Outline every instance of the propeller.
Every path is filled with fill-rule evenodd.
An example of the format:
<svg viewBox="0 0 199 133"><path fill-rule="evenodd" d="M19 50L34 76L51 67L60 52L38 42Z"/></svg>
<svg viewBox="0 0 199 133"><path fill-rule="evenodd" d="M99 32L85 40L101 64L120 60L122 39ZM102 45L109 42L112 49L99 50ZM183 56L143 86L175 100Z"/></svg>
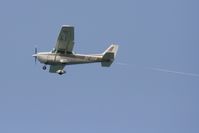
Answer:
<svg viewBox="0 0 199 133"><path fill-rule="evenodd" d="M35 65L37 61L37 47L35 47L34 51L34 55L33 56L35 59Z"/></svg>

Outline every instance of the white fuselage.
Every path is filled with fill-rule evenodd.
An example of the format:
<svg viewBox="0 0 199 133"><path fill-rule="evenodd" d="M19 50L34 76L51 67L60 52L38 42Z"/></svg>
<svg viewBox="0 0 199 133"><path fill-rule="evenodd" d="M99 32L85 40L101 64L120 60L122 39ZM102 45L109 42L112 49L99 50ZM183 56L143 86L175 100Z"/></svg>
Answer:
<svg viewBox="0 0 199 133"><path fill-rule="evenodd" d="M56 53L48 52L41 52L36 54L32 55L38 59L41 63L48 65L52 65L63 64L67 65L76 64L81 64L88 63L101 62L102 60L102 55L91 55L75 54L70 54L64 55Z"/></svg>

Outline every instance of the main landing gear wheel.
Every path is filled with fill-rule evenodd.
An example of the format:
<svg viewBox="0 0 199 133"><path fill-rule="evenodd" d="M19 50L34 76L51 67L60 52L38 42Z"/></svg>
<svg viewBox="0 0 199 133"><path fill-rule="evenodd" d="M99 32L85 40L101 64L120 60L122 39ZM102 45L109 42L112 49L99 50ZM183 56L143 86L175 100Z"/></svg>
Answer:
<svg viewBox="0 0 199 133"><path fill-rule="evenodd" d="M58 73L59 75L63 75L63 73Z"/></svg>
<svg viewBox="0 0 199 133"><path fill-rule="evenodd" d="M45 70L46 70L47 67L45 66L44 65L42 69Z"/></svg>
<svg viewBox="0 0 199 133"><path fill-rule="evenodd" d="M57 73L60 75L64 75L62 74L67 73L63 70L57 70L56 74Z"/></svg>

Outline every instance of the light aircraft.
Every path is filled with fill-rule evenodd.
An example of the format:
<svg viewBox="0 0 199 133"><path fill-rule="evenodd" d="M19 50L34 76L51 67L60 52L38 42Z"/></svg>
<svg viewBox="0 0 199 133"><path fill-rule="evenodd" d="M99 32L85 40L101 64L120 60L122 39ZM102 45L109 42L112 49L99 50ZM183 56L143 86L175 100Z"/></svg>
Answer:
<svg viewBox="0 0 199 133"><path fill-rule="evenodd" d="M82 54L77 54L73 52L74 42L74 27L72 26L67 25L63 25L59 34L55 47L52 51L48 52L38 52L37 54L37 48L35 48L35 53L31 56L35 57L35 63L38 59L40 63L44 64L43 69L44 70L46 70L48 68L45 66L50 65L49 72L52 73L57 73L61 75L65 73L64 67L67 65L77 64L92 63L101 62L101 66L106 67L110 67L113 62L115 58L118 49L118 45L113 45L115 44L110 45L103 53L99 54L92 54L88 55Z"/></svg>

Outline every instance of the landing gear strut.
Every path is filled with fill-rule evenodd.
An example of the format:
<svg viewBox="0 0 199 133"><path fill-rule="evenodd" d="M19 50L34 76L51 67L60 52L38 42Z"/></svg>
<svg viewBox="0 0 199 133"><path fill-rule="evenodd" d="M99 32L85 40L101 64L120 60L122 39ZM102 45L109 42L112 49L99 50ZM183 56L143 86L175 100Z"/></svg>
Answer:
<svg viewBox="0 0 199 133"><path fill-rule="evenodd" d="M43 70L47 70L45 69L48 67L44 66L42 68Z"/></svg>

